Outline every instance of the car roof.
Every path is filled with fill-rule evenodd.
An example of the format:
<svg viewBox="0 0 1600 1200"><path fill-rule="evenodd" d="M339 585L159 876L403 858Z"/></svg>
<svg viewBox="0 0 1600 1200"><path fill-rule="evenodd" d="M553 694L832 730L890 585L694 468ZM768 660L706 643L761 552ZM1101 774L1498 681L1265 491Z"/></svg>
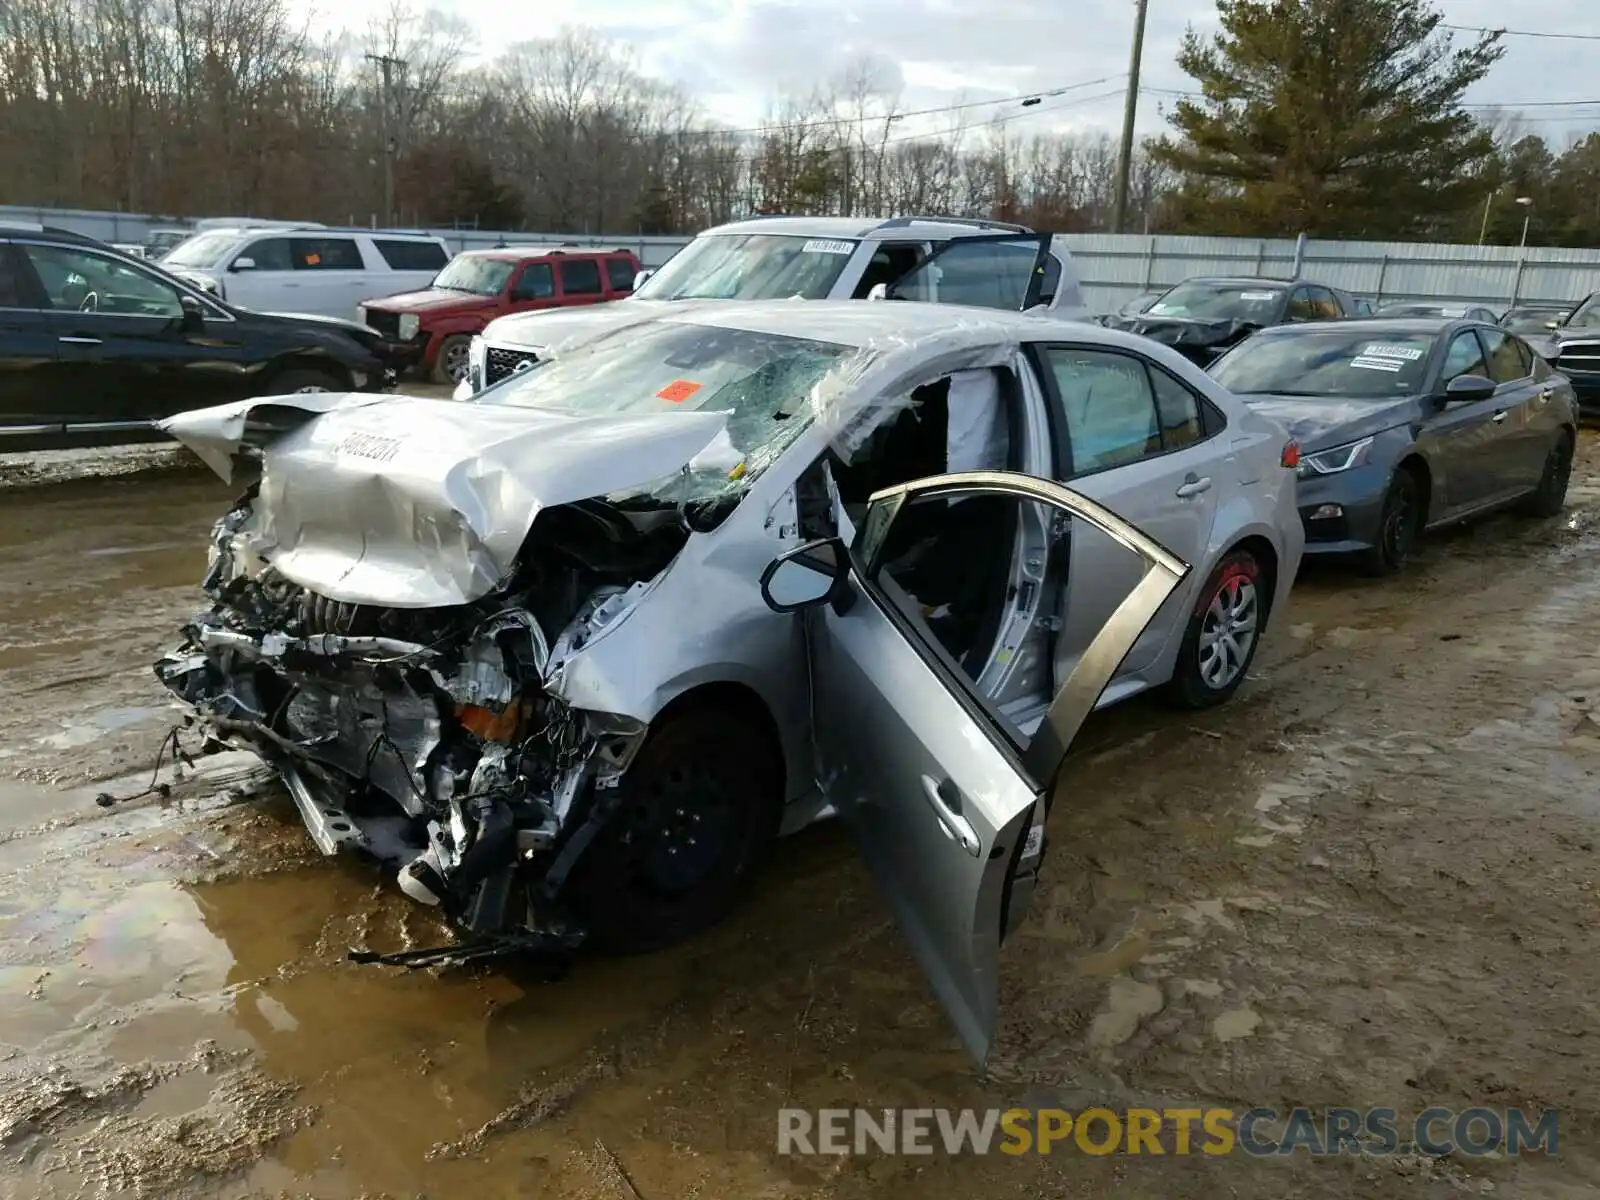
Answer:
<svg viewBox="0 0 1600 1200"><path fill-rule="evenodd" d="M782 215L758 215L704 230L699 237L733 234L763 234L860 240L886 240L919 234L938 240L1009 233L1032 234L1027 227L1010 223L944 216L913 216L894 218L819 217Z"/></svg>
<svg viewBox="0 0 1600 1200"><path fill-rule="evenodd" d="M565 245L559 246L536 245L477 248L461 252L457 257L475 257L505 261L521 261L549 255L589 255L602 256L635 253L625 247L604 247Z"/></svg>
<svg viewBox="0 0 1600 1200"><path fill-rule="evenodd" d="M1055 315L911 301L816 300L812 301L712 301L661 314L660 320L722 327L812 339L852 347L866 348L928 338L938 338L941 349L1011 341L1057 339L1148 351L1151 343L1141 336Z"/></svg>
<svg viewBox="0 0 1600 1200"><path fill-rule="evenodd" d="M1347 333L1358 336L1377 337L1387 331L1399 334L1440 334L1457 326L1466 327L1488 326L1486 322L1452 317L1396 317L1370 316L1340 320L1324 320L1276 326L1260 330L1251 337L1287 337L1307 335L1314 332L1327 333Z"/></svg>
<svg viewBox="0 0 1600 1200"><path fill-rule="evenodd" d="M1195 276L1186 278L1180 283L1195 283L1226 284L1232 286L1262 286L1280 288L1301 284L1328 287L1332 286L1301 278L1296 279L1259 276ZM1175 283L1172 287L1180 286Z"/></svg>

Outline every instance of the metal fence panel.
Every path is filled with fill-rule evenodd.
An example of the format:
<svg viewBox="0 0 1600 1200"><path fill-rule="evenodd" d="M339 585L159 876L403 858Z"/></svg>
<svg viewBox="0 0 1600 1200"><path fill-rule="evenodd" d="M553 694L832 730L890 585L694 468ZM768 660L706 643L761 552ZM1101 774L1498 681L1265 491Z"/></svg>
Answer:
<svg viewBox="0 0 1600 1200"><path fill-rule="evenodd" d="M1574 302L1600 289L1600 250L1411 243L1307 240L1300 275L1383 302L1410 300L1482 304L1501 309L1517 301ZM1065 237L1082 282L1086 303L1096 311L1108 311L1143 292L1199 275L1242 275L1290 278L1296 269L1296 240L1154 235L1076 234ZM663 264L689 238L622 235L570 235L465 229L430 229L456 251L494 247L498 244L629 249L649 268ZM141 243L152 229L187 225L187 220L156 215L0 206L0 220L62 226L109 242Z"/></svg>

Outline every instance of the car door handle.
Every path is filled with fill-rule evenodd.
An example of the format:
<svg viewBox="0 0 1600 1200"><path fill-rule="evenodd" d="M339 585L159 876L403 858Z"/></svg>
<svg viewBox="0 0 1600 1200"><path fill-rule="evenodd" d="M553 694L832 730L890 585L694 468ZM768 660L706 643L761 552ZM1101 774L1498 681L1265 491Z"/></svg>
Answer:
<svg viewBox="0 0 1600 1200"><path fill-rule="evenodd" d="M76 345L102 345L102 339L92 337L70 336L62 336L57 339L60 343Z"/></svg>
<svg viewBox="0 0 1600 1200"><path fill-rule="evenodd" d="M981 842L970 822L961 814L959 793L949 780L940 781L928 776L923 776L921 781L925 795L946 835L959 843L973 858L981 855Z"/></svg>
<svg viewBox="0 0 1600 1200"><path fill-rule="evenodd" d="M1547 402L1553 398L1554 392L1554 388L1545 388L1539 392L1538 399L1542 402Z"/></svg>
<svg viewBox="0 0 1600 1200"><path fill-rule="evenodd" d="M1191 474L1185 480L1176 490L1175 495L1180 498L1190 498L1202 494L1210 489L1213 481L1208 477L1201 478Z"/></svg>
<svg viewBox="0 0 1600 1200"><path fill-rule="evenodd" d="M1494 414L1491 420L1495 423L1502 423L1507 419L1508 413L1505 409Z"/></svg>

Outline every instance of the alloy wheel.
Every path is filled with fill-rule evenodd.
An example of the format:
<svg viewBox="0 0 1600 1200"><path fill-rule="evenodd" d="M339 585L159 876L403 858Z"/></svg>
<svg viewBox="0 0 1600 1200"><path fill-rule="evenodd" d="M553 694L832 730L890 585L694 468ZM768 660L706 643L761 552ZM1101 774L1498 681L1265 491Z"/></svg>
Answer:
<svg viewBox="0 0 1600 1200"><path fill-rule="evenodd" d="M1199 673L1206 685L1215 691L1228 687L1244 670L1258 632L1259 600L1255 583L1244 576L1233 576L1224 580L1207 608L1201 629L1199 643Z"/></svg>

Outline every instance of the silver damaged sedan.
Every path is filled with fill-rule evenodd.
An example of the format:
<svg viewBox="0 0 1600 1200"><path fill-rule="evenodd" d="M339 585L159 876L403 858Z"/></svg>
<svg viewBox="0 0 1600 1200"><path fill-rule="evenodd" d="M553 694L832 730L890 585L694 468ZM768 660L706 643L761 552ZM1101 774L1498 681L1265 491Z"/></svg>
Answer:
<svg viewBox="0 0 1600 1200"><path fill-rule="evenodd" d="M1043 316L917 304L820 302L701 305L631 325L485 391L471 404L399 396L295 394L186 413L163 426L226 477L255 454L261 475L215 528L203 610L156 672L223 742L253 750L278 769L320 849L358 851L394 868L407 896L440 909L462 936L451 947L367 958L411 965L589 944L642 951L694 936L730 911L773 837L834 813L844 816L966 1046L983 1059L996 1022L998 944L1022 919L1042 861L1053 780L1080 724L1093 708L1157 686L1190 708L1225 702L1243 680L1269 618L1281 610L1302 552L1293 442L1173 351L1136 336Z"/></svg>

